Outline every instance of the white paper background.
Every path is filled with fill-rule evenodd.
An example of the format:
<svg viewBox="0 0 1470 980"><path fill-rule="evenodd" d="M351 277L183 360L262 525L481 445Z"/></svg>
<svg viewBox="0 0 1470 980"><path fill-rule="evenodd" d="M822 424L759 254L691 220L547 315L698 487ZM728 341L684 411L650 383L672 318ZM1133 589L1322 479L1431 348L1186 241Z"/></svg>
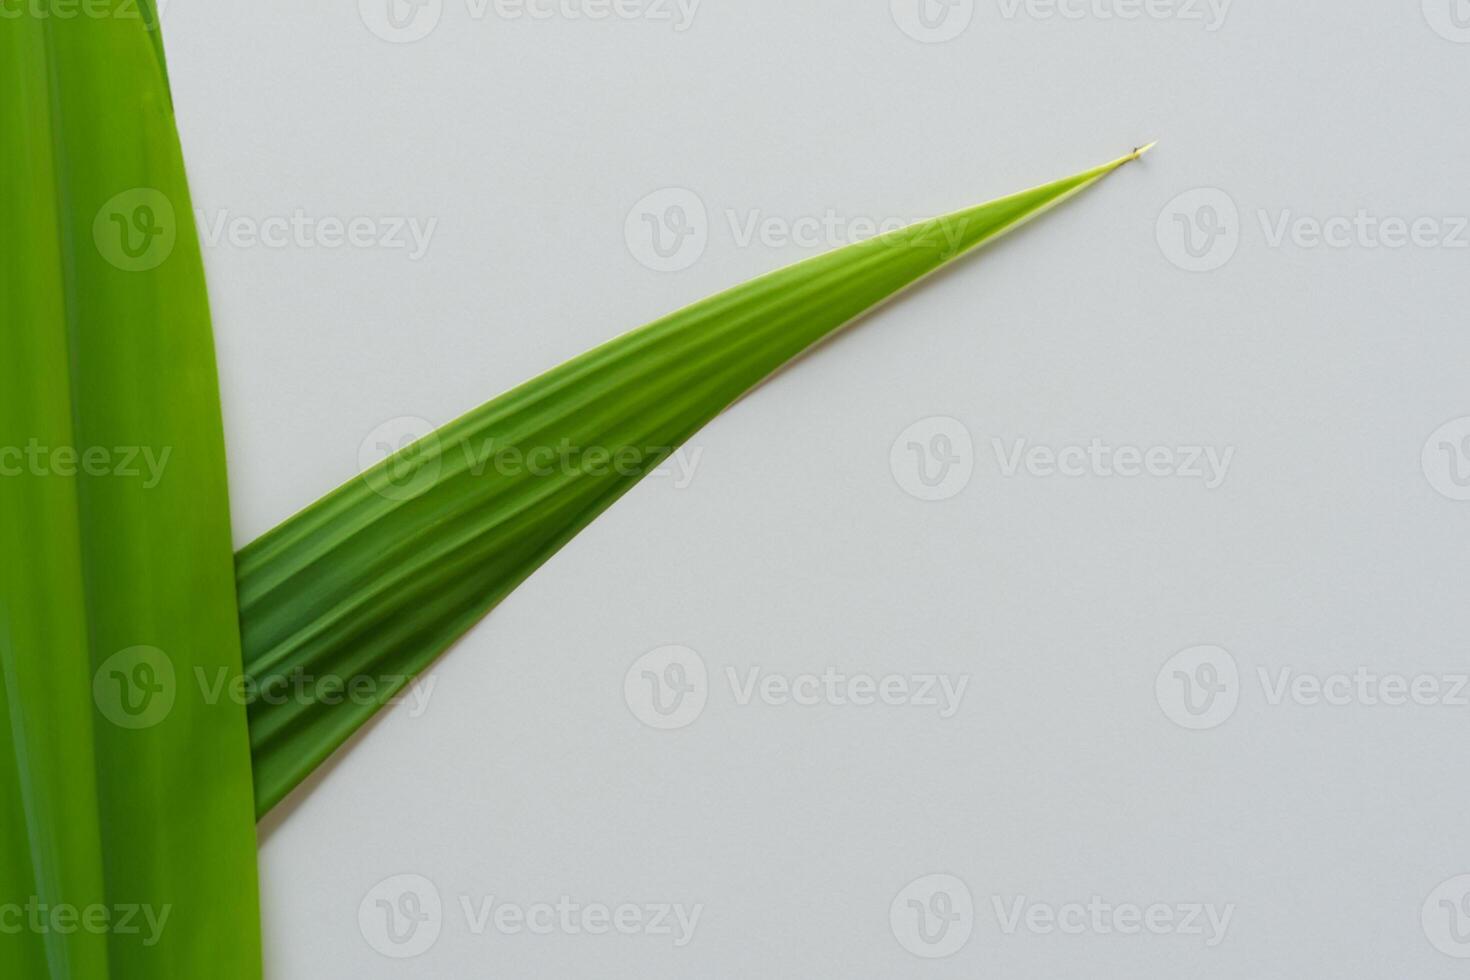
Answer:
<svg viewBox="0 0 1470 980"><path fill-rule="evenodd" d="M782 229L932 215L1088 167L1157 137L1160 149L1064 208L883 311L760 390L698 436L694 481L646 481L565 549L438 664L427 712L393 709L263 827L264 918L272 980L531 977L1461 977L1470 944L1467 704L1443 703L1470 666L1470 507L1454 478L1470 476L1470 349L1466 164L1470 13L1464 0L1254 2L927 0L928 32L913 0L704 0L685 30L656 16L674 4L621 0L624 17L519 16L454 0L396 9L421 40L385 41L387 3L173 0L165 24L172 80L200 223L237 229L207 247L240 545L356 473L363 440L393 418L447 419L605 339L736 282L813 253L803 244L739 240L752 220ZM960 707L739 704L725 669L803 673L968 677ZM474 932L461 904L557 902L701 905L691 942L664 935ZM1218 489L1197 478L1006 475L996 455L1027 446L1208 447L1234 455ZM697 651L709 674L701 716L673 732L645 726L624 701L624 675L644 653L673 643ZM300 211L303 218L437 221L427 250L248 244L248 230ZM1264 682L1359 671L1442 683L1436 705L1276 703ZM706 212L704 253L679 272L648 269L638 201L666 187L691 190ZM1120 936L1063 907L1095 900L1111 907L1231 907L1222 942L1185 930ZM906 447L943 431L974 440L945 501L916 500L917 458ZM1292 239L1299 219L1356 218L1431 220L1416 243L1387 248L1380 225L1316 247ZM1187 714L1175 654L1210 644L1231 716ZM443 911L387 958L379 899L428 889ZM1016 900L1041 909L1007 931ZM1083 928L1046 931L1047 910Z"/></svg>

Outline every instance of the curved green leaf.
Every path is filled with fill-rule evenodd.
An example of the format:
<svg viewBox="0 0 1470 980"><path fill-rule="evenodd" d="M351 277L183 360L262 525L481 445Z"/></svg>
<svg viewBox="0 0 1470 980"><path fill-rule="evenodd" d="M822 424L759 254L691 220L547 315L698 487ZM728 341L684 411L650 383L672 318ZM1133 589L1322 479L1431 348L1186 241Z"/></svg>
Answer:
<svg viewBox="0 0 1470 980"><path fill-rule="evenodd" d="M800 353L924 276L1078 193L1144 151L1140 150L1111 163L1060 181L831 252L746 283L609 342L494 400L392 456L239 552L237 566L246 669L257 696L249 709L258 808L264 814L440 653L558 549L724 408Z"/></svg>

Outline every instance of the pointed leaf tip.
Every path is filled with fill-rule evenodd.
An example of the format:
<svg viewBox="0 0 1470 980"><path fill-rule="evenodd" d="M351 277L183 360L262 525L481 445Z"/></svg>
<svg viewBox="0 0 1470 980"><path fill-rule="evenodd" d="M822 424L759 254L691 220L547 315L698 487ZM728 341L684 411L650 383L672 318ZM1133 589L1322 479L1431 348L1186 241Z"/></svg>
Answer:
<svg viewBox="0 0 1470 980"><path fill-rule="evenodd" d="M357 691L360 677L370 682L368 698L263 698L249 715L258 814L264 815L452 643L589 523L730 404L818 342L945 265L1056 207L1148 150L1146 146L1090 170L844 246L761 276L623 335L496 398L390 457L242 550L237 560L242 640L253 691L276 691L292 677L334 677ZM520 460L561 460L542 475L524 465L504 464L507 448Z"/></svg>

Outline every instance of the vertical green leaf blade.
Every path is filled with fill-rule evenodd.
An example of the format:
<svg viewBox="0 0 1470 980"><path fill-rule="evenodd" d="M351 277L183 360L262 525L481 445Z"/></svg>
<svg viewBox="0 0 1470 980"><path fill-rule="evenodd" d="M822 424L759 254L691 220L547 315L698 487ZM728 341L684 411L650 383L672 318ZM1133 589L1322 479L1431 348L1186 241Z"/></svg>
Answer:
<svg viewBox="0 0 1470 980"><path fill-rule="evenodd" d="M752 281L616 339L488 403L388 459L251 544L237 558L246 670L261 696L250 705L250 724L259 809L267 811L474 622L708 421L784 364L872 308L969 251L1082 191L1143 151L1063 180L825 254Z"/></svg>
<svg viewBox="0 0 1470 980"><path fill-rule="evenodd" d="M7 472L0 480L0 727L0 887L0 902L17 906L34 896L40 902L90 904L106 901L92 736L91 674L83 605L79 517L75 481L24 479L12 472L13 458L6 458ZM54 170L49 140L8 141L7 181L0 191L4 229L19 246L0 266L5 318L0 340L8 375L0 391L0 444L14 448L31 436L48 444L69 444L72 440L63 279L60 257L62 232L49 197L18 190L46 186ZM0 973L18 977L108 976L105 936L26 932L0 933ZM11 26L0 28L0 58L8 97L0 99L0 132L46 132L48 108L21 80L45 78L46 60L41 35ZM53 261L17 262L22 253L50 257Z"/></svg>
<svg viewBox="0 0 1470 980"><path fill-rule="evenodd" d="M258 978L261 970L253 804L244 708L215 685L241 671L220 411L202 266L151 6L116 0L57 18L46 5L28 5L0 20L0 123L8 163L0 207L7 238L0 338L0 552L0 857L0 905L22 909L20 930L0 929L0 977L78 979Z"/></svg>

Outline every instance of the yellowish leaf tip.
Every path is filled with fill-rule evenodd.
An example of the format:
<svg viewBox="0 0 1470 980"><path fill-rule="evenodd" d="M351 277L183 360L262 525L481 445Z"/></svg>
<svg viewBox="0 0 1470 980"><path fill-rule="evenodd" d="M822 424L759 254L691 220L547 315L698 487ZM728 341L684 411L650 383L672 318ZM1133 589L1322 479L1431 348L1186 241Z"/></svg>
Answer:
<svg viewBox="0 0 1470 980"><path fill-rule="evenodd" d="M1157 145L1158 141L1153 141L1145 145L1135 148L1129 156L1129 160L1136 160Z"/></svg>

